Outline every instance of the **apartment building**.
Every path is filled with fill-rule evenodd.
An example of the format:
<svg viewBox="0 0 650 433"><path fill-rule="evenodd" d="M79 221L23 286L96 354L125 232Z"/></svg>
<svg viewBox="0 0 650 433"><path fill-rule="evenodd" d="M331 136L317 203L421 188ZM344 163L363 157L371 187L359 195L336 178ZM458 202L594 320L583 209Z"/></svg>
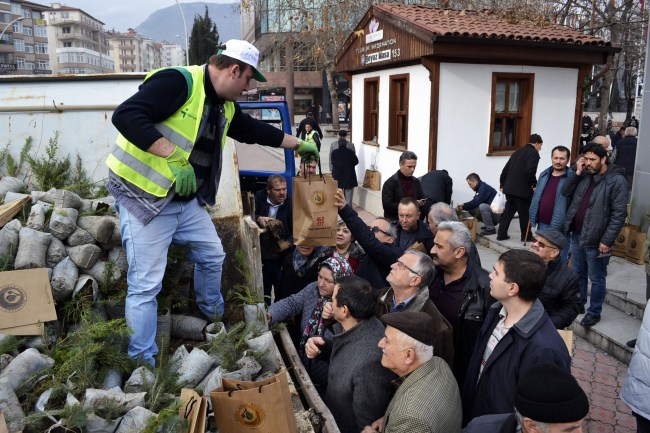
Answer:
<svg viewBox="0 0 650 433"><path fill-rule="evenodd" d="M134 29L130 28L125 33L117 32L109 32L109 42L112 52L112 56L115 66L116 72L148 72L154 69L161 67L163 60L162 45L150 38L146 38L139 34Z"/></svg>
<svg viewBox="0 0 650 433"><path fill-rule="evenodd" d="M115 72L115 62L110 53L109 36L103 29L104 23L78 8L65 6L60 3L52 3L44 17L47 23L47 31L49 42L49 51L51 68L54 73L61 74L77 74L110 73Z"/></svg>
<svg viewBox="0 0 650 433"><path fill-rule="evenodd" d="M162 42L162 65L167 67L172 66L182 66L186 65L186 52L184 48L180 45L167 42Z"/></svg>
<svg viewBox="0 0 650 433"><path fill-rule="evenodd" d="M48 74L52 73L50 62L48 36L44 18L49 7L26 1L14 0L0 0L0 74Z"/></svg>

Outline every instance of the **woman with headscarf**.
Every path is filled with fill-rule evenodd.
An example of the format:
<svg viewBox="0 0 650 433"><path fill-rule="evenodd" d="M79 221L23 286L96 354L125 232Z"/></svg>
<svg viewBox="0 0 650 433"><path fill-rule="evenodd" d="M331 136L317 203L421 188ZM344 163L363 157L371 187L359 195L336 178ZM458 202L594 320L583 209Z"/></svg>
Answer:
<svg viewBox="0 0 650 433"><path fill-rule="evenodd" d="M282 274L280 287L275 293L275 302L292 295L298 292L310 283L316 281L320 263L329 256L329 247L297 246L292 255L287 255L284 259L282 265Z"/></svg>
<svg viewBox="0 0 650 433"><path fill-rule="evenodd" d="M300 328L302 332L300 341L297 348L303 362L315 386L324 391L327 385L328 367L328 362L318 359L308 360L304 353L304 345L309 338L319 336L327 340L332 338L331 332L326 329L327 324L322 317L323 309L326 303L330 302L337 279L344 276L352 275L352 270L347 260L340 257L329 257L318 266L318 280L309 284L299 292L270 306L267 313L267 319L271 324L283 321L298 314L302 313Z"/></svg>
<svg viewBox="0 0 650 433"><path fill-rule="evenodd" d="M347 260L355 274L361 261L365 256L365 252L361 246L356 242L354 237L344 221L339 219L336 232L336 245L331 248L330 257L338 256Z"/></svg>

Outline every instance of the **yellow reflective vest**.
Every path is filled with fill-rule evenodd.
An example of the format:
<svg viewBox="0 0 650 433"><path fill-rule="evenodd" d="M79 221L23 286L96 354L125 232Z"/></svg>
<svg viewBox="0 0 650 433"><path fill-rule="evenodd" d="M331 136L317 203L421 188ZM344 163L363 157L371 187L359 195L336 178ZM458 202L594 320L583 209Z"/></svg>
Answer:
<svg viewBox="0 0 650 433"><path fill-rule="evenodd" d="M117 175L148 193L158 197L165 197L173 185L175 178L168 166L166 159L143 150L127 140L123 135L119 133L114 147L107 159L108 168ZM188 160L192 151L201 123L206 96L204 86L204 66L174 67L184 75L188 85L189 95L184 105L168 118L154 126L166 138L181 149ZM221 142L222 149L225 144L228 130L235 113L235 104L231 101L224 101L224 113L226 120ZM161 69L150 72L145 78L145 82L154 74Z"/></svg>

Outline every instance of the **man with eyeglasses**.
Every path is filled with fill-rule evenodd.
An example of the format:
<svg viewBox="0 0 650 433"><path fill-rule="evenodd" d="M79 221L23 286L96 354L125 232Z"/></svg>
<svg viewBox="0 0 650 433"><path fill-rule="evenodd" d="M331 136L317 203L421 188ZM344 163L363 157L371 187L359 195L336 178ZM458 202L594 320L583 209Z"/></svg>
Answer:
<svg viewBox="0 0 650 433"><path fill-rule="evenodd" d="M396 245L397 232L395 226L388 220L384 218L377 218L369 226L360 218L355 210L347 204L343 190L338 188L335 198L335 204L339 210L339 215L345 223L357 242L364 250L366 255L361 261L355 274L369 281L375 291L387 286L386 277L390 270L391 265L403 254L403 250Z"/></svg>
<svg viewBox="0 0 650 433"><path fill-rule="evenodd" d="M452 326L454 341L454 361L452 369L460 387L462 387L477 337L487 313L489 307L494 301L489 293L489 277L486 271L469 259L468 253L472 244L468 229L462 222L440 222L433 246L430 252L436 269L429 287L429 296L438 309Z"/></svg>
<svg viewBox="0 0 650 433"><path fill-rule="evenodd" d="M433 276L434 268L433 262L426 254L416 250L408 250L391 266L391 270L386 279L390 286L381 290L377 305L376 315L379 319L385 314L406 311L419 311L427 313L432 319L434 324L431 330L433 336L435 355L443 358L451 367L453 356L453 342L451 326L429 298L429 291L428 286Z"/></svg>
<svg viewBox="0 0 650 433"><path fill-rule="evenodd" d="M537 231L536 237L529 250L538 255L546 265L546 278L544 287L538 298L542 303L546 312L554 325L558 329L563 329L568 327L578 315L581 303L579 290L578 277L574 271L567 267L562 258L560 252L565 248L566 236L551 227Z"/></svg>

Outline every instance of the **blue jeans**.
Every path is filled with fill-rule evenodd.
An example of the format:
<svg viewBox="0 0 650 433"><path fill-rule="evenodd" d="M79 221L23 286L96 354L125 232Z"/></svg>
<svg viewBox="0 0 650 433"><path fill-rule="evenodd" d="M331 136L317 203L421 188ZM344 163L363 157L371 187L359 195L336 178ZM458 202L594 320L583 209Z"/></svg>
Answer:
<svg viewBox="0 0 650 433"><path fill-rule="evenodd" d="M575 271L579 278L580 295L582 304L586 304L588 279L591 281L591 291L590 304L587 313L592 315L599 316L601 312L606 293L606 268L610 257L598 258L600 253L597 247L580 247L580 233L572 233L571 238L571 255L572 269Z"/></svg>
<svg viewBox="0 0 650 433"><path fill-rule="evenodd" d="M564 264L568 266L568 256L570 249L571 241L571 237L570 233L568 233L564 236L566 237L565 245L563 249L561 250L560 255ZM550 227L553 228L548 224L538 222L538 225L537 230L541 230L546 229Z"/></svg>
<svg viewBox="0 0 650 433"><path fill-rule="evenodd" d="M171 202L155 217L146 226L123 207L119 208L122 244L126 252L129 265L127 275L128 291L126 299L126 323L132 331L128 351L129 356L135 358L139 357L153 365L158 350L155 340L157 316L157 302L156 298L162 287L162 281L166 267L168 249L171 243L189 246L188 258L195 263L194 280L194 288L197 303L202 313L208 317L213 317L217 314L224 314L224 301L220 290L222 269L225 253L215 228L206 210L195 199L188 202Z"/></svg>

